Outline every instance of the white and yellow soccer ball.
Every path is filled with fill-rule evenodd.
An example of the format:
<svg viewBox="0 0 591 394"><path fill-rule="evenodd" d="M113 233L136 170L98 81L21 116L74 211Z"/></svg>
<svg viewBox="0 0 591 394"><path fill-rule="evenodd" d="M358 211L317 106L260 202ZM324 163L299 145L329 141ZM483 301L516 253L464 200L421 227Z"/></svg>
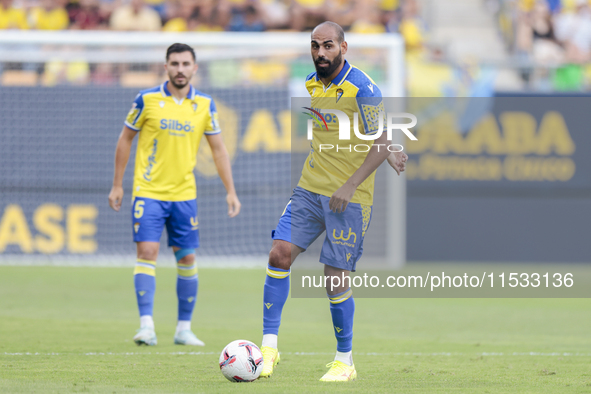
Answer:
<svg viewBox="0 0 591 394"><path fill-rule="evenodd" d="M232 382L250 382L256 380L259 376L263 368L263 358L261 350L253 342L245 340L235 340L227 345L221 353L219 360L220 370L225 377Z"/></svg>

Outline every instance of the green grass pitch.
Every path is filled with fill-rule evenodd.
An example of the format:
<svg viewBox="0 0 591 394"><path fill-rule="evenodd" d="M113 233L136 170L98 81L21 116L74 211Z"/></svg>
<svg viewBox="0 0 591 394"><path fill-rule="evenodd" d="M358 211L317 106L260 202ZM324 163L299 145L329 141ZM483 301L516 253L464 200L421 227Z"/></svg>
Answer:
<svg viewBox="0 0 591 394"><path fill-rule="evenodd" d="M155 319L159 343L156 347L137 347L131 339L138 327L131 268L13 267L0 265L0 393L90 392L111 393L310 392L441 393L591 393L591 299L356 299L354 356L359 378L354 382L335 384L318 383L336 349L327 299L289 299L286 305L280 335L281 362L272 378L245 384L230 383L219 373L218 360L220 350L233 339L248 339L260 344L262 327L262 287L265 274L264 269L201 269L199 296L193 323L194 332L207 343L204 348L190 348L172 345L176 320L175 269L158 268Z"/></svg>

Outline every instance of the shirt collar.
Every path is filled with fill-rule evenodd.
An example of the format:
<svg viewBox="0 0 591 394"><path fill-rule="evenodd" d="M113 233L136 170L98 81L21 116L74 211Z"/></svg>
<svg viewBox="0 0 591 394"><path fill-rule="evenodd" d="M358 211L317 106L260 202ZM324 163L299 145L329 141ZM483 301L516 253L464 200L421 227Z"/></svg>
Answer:
<svg viewBox="0 0 591 394"><path fill-rule="evenodd" d="M339 73L331 82L332 83L337 86L341 84L344 80L351 67L347 61L345 59L345 62L342 69Z"/></svg>

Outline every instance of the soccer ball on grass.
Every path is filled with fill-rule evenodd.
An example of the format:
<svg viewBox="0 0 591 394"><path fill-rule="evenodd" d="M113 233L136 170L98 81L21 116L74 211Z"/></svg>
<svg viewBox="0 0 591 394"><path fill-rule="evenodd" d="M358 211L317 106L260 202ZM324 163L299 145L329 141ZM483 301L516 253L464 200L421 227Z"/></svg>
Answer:
<svg viewBox="0 0 591 394"><path fill-rule="evenodd" d="M229 380L233 382L250 382L256 380L259 376L263 368L263 358L262 353L258 346L251 342L246 340L237 340L228 344L221 353L219 360L220 369L223 375Z"/></svg>

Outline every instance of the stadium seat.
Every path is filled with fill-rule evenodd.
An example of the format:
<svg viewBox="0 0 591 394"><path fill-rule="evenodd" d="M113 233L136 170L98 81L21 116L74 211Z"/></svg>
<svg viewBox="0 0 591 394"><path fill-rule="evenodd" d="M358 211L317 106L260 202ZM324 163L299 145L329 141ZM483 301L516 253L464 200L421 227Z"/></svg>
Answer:
<svg viewBox="0 0 591 394"><path fill-rule="evenodd" d="M34 71L7 70L3 73L1 79L1 84L4 86L36 86L38 82L39 78L38 74Z"/></svg>
<svg viewBox="0 0 591 394"><path fill-rule="evenodd" d="M120 77L120 85L124 87L146 88L153 86L158 85L161 81L158 74L154 72L124 72Z"/></svg>

